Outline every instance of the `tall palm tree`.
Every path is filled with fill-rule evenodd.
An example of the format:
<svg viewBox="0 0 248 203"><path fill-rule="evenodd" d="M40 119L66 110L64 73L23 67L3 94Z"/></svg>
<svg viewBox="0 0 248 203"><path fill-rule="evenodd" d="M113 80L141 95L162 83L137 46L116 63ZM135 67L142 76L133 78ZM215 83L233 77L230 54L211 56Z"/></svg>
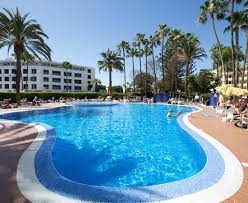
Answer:
<svg viewBox="0 0 248 203"><path fill-rule="evenodd" d="M28 89L28 77L29 67L29 63L33 62L35 59L36 58L32 55L26 52L25 51L22 55L21 59L22 57L22 59L26 64L27 71L26 78L27 76L26 84L26 88L24 89Z"/></svg>
<svg viewBox="0 0 248 203"><path fill-rule="evenodd" d="M102 60L100 60L97 62L99 69L99 71L103 70L104 71L108 71L109 73L109 85L108 92L111 97L112 95L112 71L115 70L123 72L122 71L124 66L122 62L123 58L118 54L118 52L108 49L106 52L102 52L100 55L102 56Z"/></svg>
<svg viewBox="0 0 248 203"><path fill-rule="evenodd" d="M164 57L164 51L165 43L165 39L168 34L170 30L167 26L166 24L160 24L159 27L160 31L159 29L159 33L161 40L161 58L163 59ZM163 88L164 88L163 91L165 91L165 74L164 61L165 60L161 60L161 68L162 72Z"/></svg>
<svg viewBox="0 0 248 203"><path fill-rule="evenodd" d="M72 64L70 62L66 61L64 61L64 63L63 61L61 65L60 63L60 67L66 69L66 92L69 92L68 83L68 78L67 80L68 76L68 71L67 73L68 69L71 69L72 68Z"/></svg>
<svg viewBox="0 0 248 203"><path fill-rule="evenodd" d="M129 43L125 41L123 41L118 45L118 49L120 49L122 53L124 68L123 73L124 71L124 84L125 96L126 94L126 60L125 62L126 58L126 53L129 48Z"/></svg>
<svg viewBox="0 0 248 203"><path fill-rule="evenodd" d="M20 99L20 90L21 68L21 58L24 52L25 53L31 54L40 60L40 56L44 56L47 60L51 60L51 50L47 44L45 43L44 38L49 38L43 31L40 25L34 20L28 20L29 13L22 16L17 8L15 12L7 9L3 9L3 12L0 12L0 48L7 47L8 51L9 51L13 48L14 53L16 57L16 101L19 105Z"/></svg>
<svg viewBox="0 0 248 203"><path fill-rule="evenodd" d="M200 43L198 39L191 33L187 33L183 35L180 42L180 50L179 52L181 56L185 61L186 62L185 71L185 94L188 99L188 78L191 73L191 68L197 59L198 60L202 60L202 58L206 58L207 56L203 48L200 47Z"/></svg>
<svg viewBox="0 0 248 203"><path fill-rule="evenodd" d="M149 57L152 53L150 46L150 43L148 39L144 39L143 43L144 47L144 50L143 50L145 58L145 81L144 79L145 83L145 98L147 98L147 86L148 70L148 55Z"/></svg>
<svg viewBox="0 0 248 203"><path fill-rule="evenodd" d="M224 73L224 80L226 84L227 80L226 72L223 60L223 58L221 50L221 45L216 29L215 23L216 17L221 17L224 11L223 11L225 8L225 3L222 2L224 1L212 0L207 0L200 8L200 12L199 21L200 23L205 24L206 23L208 19L208 15L209 15L213 31L214 31L214 35L216 39L220 56L221 62L221 72ZM217 68L217 74L218 78L220 76L219 71Z"/></svg>
<svg viewBox="0 0 248 203"><path fill-rule="evenodd" d="M128 57L131 57L132 59L132 69L133 85L133 89L134 95L136 91L135 88L135 60L134 62L135 57L138 57L138 50L134 47L136 46L131 46L133 47L129 47L128 51L127 49Z"/></svg>
<svg viewBox="0 0 248 203"><path fill-rule="evenodd" d="M136 36L135 43L138 48L139 65L140 69L141 80L140 81L141 97L141 101L143 101L143 86L142 71L142 59L141 61L143 54L143 50L141 49L141 45L142 45L144 40L145 34L138 33Z"/></svg>
<svg viewBox="0 0 248 203"><path fill-rule="evenodd" d="M155 55L155 50L154 50L160 43L159 33L157 32L156 31L154 35L150 35L149 40L150 38L150 44L152 53L153 69L154 82L155 84L154 83L155 89L155 93L159 92L158 91L157 80L156 68Z"/></svg>

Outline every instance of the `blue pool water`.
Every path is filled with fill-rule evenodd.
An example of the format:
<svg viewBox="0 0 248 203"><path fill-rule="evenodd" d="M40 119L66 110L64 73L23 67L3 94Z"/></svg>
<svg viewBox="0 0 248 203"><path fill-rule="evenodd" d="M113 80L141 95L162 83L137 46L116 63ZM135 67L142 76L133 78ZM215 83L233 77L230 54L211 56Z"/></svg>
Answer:
<svg viewBox="0 0 248 203"><path fill-rule="evenodd" d="M167 118L166 114L169 108L173 108L173 112L178 112L181 107L184 112L191 112L193 108L187 107L133 104L131 105L120 105L99 107L82 107L78 106L70 108L64 108L53 110L49 113L34 112L10 116L9 119L13 119L28 122L41 122L53 126L56 131L56 141L52 153L52 159L55 167L60 174L70 180L81 183L100 186L123 187L145 186L162 184L188 178L199 172L204 166L206 162L206 157L204 152L200 145L185 131L179 125L176 117Z"/></svg>

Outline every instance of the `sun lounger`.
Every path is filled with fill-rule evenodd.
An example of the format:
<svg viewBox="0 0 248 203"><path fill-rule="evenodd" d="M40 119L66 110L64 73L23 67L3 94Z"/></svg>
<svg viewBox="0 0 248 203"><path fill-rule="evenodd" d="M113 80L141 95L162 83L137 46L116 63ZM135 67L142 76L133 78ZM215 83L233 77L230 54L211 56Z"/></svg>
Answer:
<svg viewBox="0 0 248 203"><path fill-rule="evenodd" d="M11 99L4 99L0 104L0 108L6 109L11 108Z"/></svg>

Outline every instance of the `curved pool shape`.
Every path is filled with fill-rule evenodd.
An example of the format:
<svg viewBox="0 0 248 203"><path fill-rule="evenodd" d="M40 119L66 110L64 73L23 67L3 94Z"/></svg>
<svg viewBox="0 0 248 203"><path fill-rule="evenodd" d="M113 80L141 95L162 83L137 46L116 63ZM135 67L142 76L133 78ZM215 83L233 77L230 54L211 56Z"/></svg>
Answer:
<svg viewBox="0 0 248 203"><path fill-rule="evenodd" d="M158 105L127 104L129 105L96 106L83 106L79 105L48 109L27 111L0 115L0 118L16 120L27 122L39 122L46 130L46 137L35 157L35 172L38 179L45 187L54 192L75 199L90 201L154 201L170 199L204 190L216 184L224 174L225 166L224 161L217 150L205 139L185 125L188 113L196 109L190 107ZM166 114L170 107L175 113L182 109L185 116L167 118Z"/></svg>
<svg viewBox="0 0 248 203"><path fill-rule="evenodd" d="M204 152L198 143L185 131L180 128L175 115L168 119L166 113L170 107L174 112L178 112L179 108L183 108L183 112L189 112L193 110L188 107L179 107L136 105L117 105L106 107L86 107L76 106L75 108L63 109L57 109L52 113L46 114L42 114L38 111L25 117L15 118L27 122L41 122L53 126L56 131L56 140L52 153L52 160L57 171L64 177L76 182L85 184L101 186L122 187L146 186L162 184L187 178L192 176L199 172L204 166L206 162L206 157Z"/></svg>

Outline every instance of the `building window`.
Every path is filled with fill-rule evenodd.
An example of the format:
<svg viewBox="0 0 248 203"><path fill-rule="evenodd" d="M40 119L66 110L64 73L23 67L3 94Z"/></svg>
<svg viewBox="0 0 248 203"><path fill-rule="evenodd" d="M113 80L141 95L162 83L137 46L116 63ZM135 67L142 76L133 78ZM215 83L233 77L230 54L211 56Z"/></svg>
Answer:
<svg viewBox="0 0 248 203"><path fill-rule="evenodd" d="M37 85L36 84L32 84L32 89L37 89Z"/></svg>
<svg viewBox="0 0 248 203"><path fill-rule="evenodd" d="M52 78L52 82L61 82L61 79L59 78Z"/></svg>
<svg viewBox="0 0 248 203"><path fill-rule="evenodd" d="M64 72L64 76L71 76L73 74L70 72Z"/></svg>
<svg viewBox="0 0 248 203"><path fill-rule="evenodd" d="M82 74L78 73L75 73L74 76L77 77L82 77Z"/></svg>
<svg viewBox="0 0 248 203"><path fill-rule="evenodd" d="M2 77L0 77L0 81L2 81Z"/></svg>
<svg viewBox="0 0 248 203"><path fill-rule="evenodd" d="M0 89L2 89L2 84L0 84Z"/></svg>
<svg viewBox="0 0 248 203"><path fill-rule="evenodd" d="M5 69L4 72L5 74L9 74L9 69Z"/></svg>
<svg viewBox="0 0 248 203"><path fill-rule="evenodd" d="M64 90L71 90L71 86L64 86Z"/></svg>
<svg viewBox="0 0 248 203"><path fill-rule="evenodd" d="M49 82L49 78L48 77L44 77L43 80L45 82Z"/></svg>
<svg viewBox="0 0 248 203"><path fill-rule="evenodd" d="M75 84L82 84L82 81L80 80L75 80L75 82L74 80Z"/></svg>
<svg viewBox="0 0 248 203"><path fill-rule="evenodd" d="M28 69L23 69L23 73L26 74L28 73Z"/></svg>
<svg viewBox="0 0 248 203"><path fill-rule="evenodd" d="M9 81L9 77L5 77L5 81Z"/></svg>
<svg viewBox="0 0 248 203"><path fill-rule="evenodd" d="M32 74L36 74L37 72L37 70L36 69L32 69Z"/></svg>
<svg viewBox="0 0 248 203"><path fill-rule="evenodd" d="M44 87L43 85L44 89L49 89L49 85L44 85Z"/></svg>
<svg viewBox="0 0 248 203"><path fill-rule="evenodd" d="M24 84L23 88L24 86L24 89L28 89L28 84Z"/></svg>
<svg viewBox="0 0 248 203"><path fill-rule="evenodd" d="M12 77L12 81L16 81L16 77Z"/></svg>
<svg viewBox="0 0 248 203"><path fill-rule="evenodd" d="M0 75L2 72L0 68L0 70Z"/></svg>
<svg viewBox="0 0 248 203"><path fill-rule="evenodd" d="M49 70L43 70L43 74L49 74Z"/></svg>
<svg viewBox="0 0 248 203"><path fill-rule="evenodd" d="M232 84L232 81L228 81L228 84Z"/></svg>
<svg viewBox="0 0 248 203"><path fill-rule="evenodd" d="M91 69L88 69L88 73L91 73Z"/></svg>
<svg viewBox="0 0 248 203"><path fill-rule="evenodd" d="M12 69L12 74L16 74L16 69Z"/></svg>
<svg viewBox="0 0 248 203"><path fill-rule="evenodd" d="M64 83L71 83L72 80L70 79L64 79Z"/></svg>
<svg viewBox="0 0 248 203"><path fill-rule="evenodd" d="M88 79L91 79L91 75L88 75Z"/></svg>
<svg viewBox="0 0 248 203"><path fill-rule="evenodd" d="M75 86L74 90L75 88L75 91L80 91L82 89L81 86Z"/></svg>
<svg viewBox="0 0 248 203"><path fill-rule="evenodd" d="M5 89L9 89L9 84L5 84Z"/></svg>
<svg viewBox="0 0 248 203"><path fill-rule="evenodd" d="M232 75L229 75L228 78L232 78Z"/></svg>
<svg viewBox="0 0 248 203"><path fill-rule="evenodd" d="M91 81L88 81L88 84L91 84Z"/></svg>
<svg viewBox="0 0 248 203"><path fill-rule="evenodd" d="M12 84L12 89L16 89L16 84Z"/></svg>
<svg viewBox="0 0 248 203"><path fill-rule="evenodd" d="M61 88L61 86L59 85L54 85L53 84L52 89L56 90L60 90Z"/></svg>
<svg viewBox="0 0 248 203"><path fill-rule="evenodd" d="M28 81L28 77L23 77L24 82L25 81Z"/></svg>
<svg viewBox="0 0 248 203"><path fill-rule="evenodd" d="M61 75L61 72L59 71L52 71L52 75Z"/></svg>
<svg viewBox="0 0 248 203"><path fill-rule="evenodd" d="M35 77L30 77L30 81L36 81L38 79Z"/></svg>

